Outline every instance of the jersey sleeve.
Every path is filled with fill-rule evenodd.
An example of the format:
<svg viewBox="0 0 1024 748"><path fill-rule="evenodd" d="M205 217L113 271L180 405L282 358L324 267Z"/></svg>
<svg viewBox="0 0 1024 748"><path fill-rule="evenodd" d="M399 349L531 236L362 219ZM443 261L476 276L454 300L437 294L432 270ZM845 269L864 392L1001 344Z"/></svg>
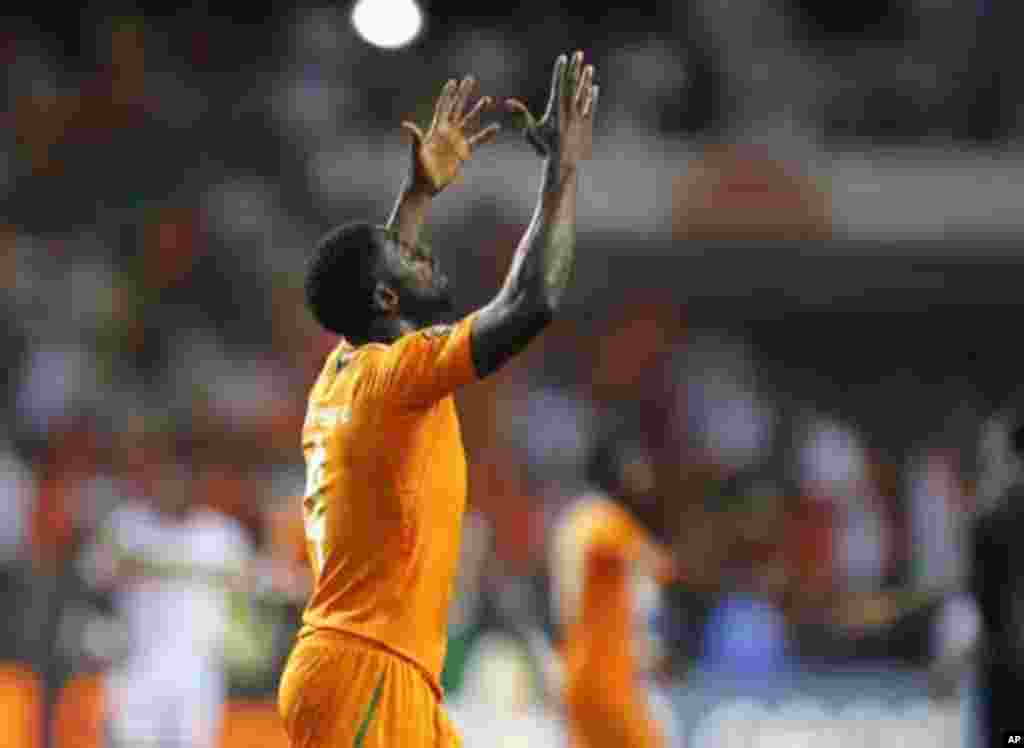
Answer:
<svg viewBox="0 0 1024 748"><path fill-rule="evenodd" d="M660 583L666 584L675 580L678 575L677 566L671 553L662 544L658 543L648 531L628 513L617 508L609 513L592 533L589 544L590 553L605 559L612 559L625 563L639 562L646 571Z"/></svg>
<svg viewBox="0 0 1024 748"><path fill-rule="evenodd" d="M377 393L408 407L425 407L451 394L460 387L477 380L478 376L472 358L470 341L474 314L466 317L455 325L438 325L403 336L376 356L372 366L374 389Z"/></svg>
<svg viewBox="0 0 1024 748"><path fill-rule="evenodd" d="M615 509L608 508L603 511L599 522L593 525L587 545L589 551L593 554L608 558L613 558L623 562L630 562L638 559L646 540L646 532L631 518L616 507Z"/></svg>

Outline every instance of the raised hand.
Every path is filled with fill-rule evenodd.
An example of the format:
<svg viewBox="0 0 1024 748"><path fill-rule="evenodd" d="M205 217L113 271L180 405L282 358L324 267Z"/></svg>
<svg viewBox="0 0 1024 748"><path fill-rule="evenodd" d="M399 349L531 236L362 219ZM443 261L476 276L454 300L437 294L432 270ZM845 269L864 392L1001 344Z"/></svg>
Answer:
<svg viewBox="0 0 1024 748"><path fill-rule="evenodd" d="M493 105L493 99L487 96L480 98L469 112L465 113L469 98L477 83L473 76L466 76L460 84L450 79L442 89L435 108L434 117L425 135L416 124L407 121L402 123L402 128L411 135L413 147L413 185L434 196L460 177L462 164L469 159L474 148L493 139L501 127L497 124L492 124L470 136L469 131L474 126L482 110Z"/></svg>
<svg viewBox="0 0 1024 748"><path fill-rule="evenodd" d="M539 122L521 101L513 98L506 100L506 107L523 118L523 129L527 140L542 157L558 160L560 166L573 167L580 161L590 157L592 146L592 131L593 115L598 101L599 87L593 84L594 65L584 65L583 51L576 51L570 63L565 55L558 56L553 73L551 90L546 110Z"/></svg>

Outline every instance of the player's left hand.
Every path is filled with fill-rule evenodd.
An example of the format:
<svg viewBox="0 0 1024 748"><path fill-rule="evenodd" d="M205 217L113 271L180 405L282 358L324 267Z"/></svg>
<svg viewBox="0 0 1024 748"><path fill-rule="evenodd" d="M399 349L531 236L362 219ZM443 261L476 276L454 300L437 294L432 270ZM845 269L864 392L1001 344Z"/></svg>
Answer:
<svg viewBox="0 0 1024 748"><path fill-rule="evenodd" d="M593 116L597 104L599 87L593 83L595 72L594 65L584 65L584 53L578 50L570 60L563 54L557 58L553 73L551 89L546 111L540 120L534 117L523 102L514 98L506 100L506 109L520 117L526 139L541 157L556 160L561 166L575 169L578 163L591 157Z"/></svg>
<svg viewBox="0 0 1024 748"><path fill-rule="evenodd" d="M471 76L466 76L460 84L450 79L443 88L437 102L432 123L425 134L412 122L402 122L402 128L412 136L413 156L413 187L435 195L460 177L462 164L469 159L474 148L493 139L501 127L497 124L492 124L471 135L469 131L474 128L482 110L493 105L493 98L486 96L480 98L472 109L466 114L468 99L476 86L476 80Z"/></svg>

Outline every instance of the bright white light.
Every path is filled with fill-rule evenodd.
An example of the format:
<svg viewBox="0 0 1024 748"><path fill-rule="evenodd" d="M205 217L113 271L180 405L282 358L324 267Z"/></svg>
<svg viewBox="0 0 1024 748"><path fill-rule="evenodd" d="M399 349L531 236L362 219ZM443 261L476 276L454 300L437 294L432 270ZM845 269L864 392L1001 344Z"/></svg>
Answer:
<svg viewBox="0 0 1024 748"><path fill-rule="evenodd" d="M397 49L410 43L420 32L423 20L423 15L415 0L359 0L352 11L352 22L356 30L366 41L375 46L387 49Z"/></svg>

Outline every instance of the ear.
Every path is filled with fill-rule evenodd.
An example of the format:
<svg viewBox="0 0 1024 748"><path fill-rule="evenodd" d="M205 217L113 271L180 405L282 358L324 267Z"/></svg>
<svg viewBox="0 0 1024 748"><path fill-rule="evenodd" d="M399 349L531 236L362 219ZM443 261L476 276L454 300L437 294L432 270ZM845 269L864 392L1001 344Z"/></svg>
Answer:
<svg viewBox="0 0 1024 748"><path fill-rule="evenodd" d="M380 313L387 314L397 314L399 302L398 295L393 288L382 281L378 281L375 286L373 296L373 301L375 309Z"/></svg>

